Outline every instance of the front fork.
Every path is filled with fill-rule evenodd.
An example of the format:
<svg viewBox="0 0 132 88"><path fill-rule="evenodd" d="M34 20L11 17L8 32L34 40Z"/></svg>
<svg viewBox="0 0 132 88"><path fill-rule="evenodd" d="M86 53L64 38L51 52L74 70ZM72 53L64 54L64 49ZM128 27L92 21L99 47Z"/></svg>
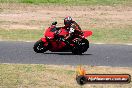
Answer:
<svg viewBox="0 0 132 88"><path fill-rule="evenodd" d="M46 38L41 38L42 42L43 40L44 46L48 47L46 46L48 46L48 42L47 42Z"/></svg>

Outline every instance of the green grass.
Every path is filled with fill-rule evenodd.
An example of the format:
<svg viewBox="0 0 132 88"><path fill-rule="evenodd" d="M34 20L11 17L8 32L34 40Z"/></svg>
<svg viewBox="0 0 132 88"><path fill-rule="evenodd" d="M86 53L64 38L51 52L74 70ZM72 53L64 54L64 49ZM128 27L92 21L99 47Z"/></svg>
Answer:
<svg viewBox="0 0 132 88"><path fill-rule="evenodd" d="M91 41L96 42L112 43L132 43L132 29L130 28L125 28L127 29L123 28L119 29L120 28L116 29L118 28L112 29L114 28L110 29L92 29L93 33L93 34L90 38Z"/></svg>
<svg viewBox="0 0 132 88"><path fill-rule="evenodd" d="M65 76L69 77L70 80L73 74L74 76L75 71L71 70L64 70L64 68L61 69L57 67L44 65L38 64L34 65L36 64L0 64L0 88L20 88L18 87L26 88L30 88L28 87L35 88L43 88L44 86L49 88L50 87L54 86L55 85L56 87L61 86L65 86L64 84L65 82L61 84L59 84L59 79L61 83L61 81L62 81L59 76L60 75L61 77ZM57 82L54 82L55 81Z"/></svg>
<svg viewBox="0 0 132 88"><path fill-rule="evenodd" d="M132 4L131 0L0 0L1 3L4 3L2 2L7 3L23 3L38 4L56 4L71 5L113 5L118 4L119 5L120 4L127 5L125 4L129 5L127 4L131 5Z"/></svg>
<svg viewBox="0 0 132 88"><path fill-rule="evenodd" d="M132 43L132 32L131 27L129 28L123 29L125 28L117 29L97 29L95 28L90 30L93 31L93 35L88 38L89 39L91 43L101 42L106 43L115 43L113 44L118 43L116 44L121 43ZM0 29L0 40L11 40L20 41L18 40L23 41L35 41L41 38L42 37L43 37L44 30L35 30L31 29L27 30L21 29L13 29L15 30L11 29L11 30Z"/></svg>
<svg viewBox="0 0 132 88"><path fill-rule="evenodd" d="M56 65L52 65L34 64L0 64L0 88L80 88L80 86L77 84L75 79L76 75L76 71L77 67L75 66L62 65L58 66ZM132 68L130 67L103 67L89 66L83 66L83 68L85 67L85 71L86 70L88 74L128 74L132 75ZM107 84L87 84L81 87L81 88L117 88L131 88L132 84L132 83L128 84L113 84L115 85Z"/></svg>
<svg viewBox="0 0 132 88"><path fill-rule="evenodd" d="M43 32L45 31L41 30L26 30L20 29L16 30L18 29L10 30L0 29L0 39L5 40L17 40L15 41L19 40L26 41L24 40L29 40L29 41L33 40L37 40L42 37L43 37Z"/></svg>

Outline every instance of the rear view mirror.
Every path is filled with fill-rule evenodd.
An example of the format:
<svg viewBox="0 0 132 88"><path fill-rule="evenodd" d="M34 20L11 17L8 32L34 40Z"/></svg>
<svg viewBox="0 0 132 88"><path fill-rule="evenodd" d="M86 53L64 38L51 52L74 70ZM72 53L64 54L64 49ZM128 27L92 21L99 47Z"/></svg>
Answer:
<svg viewBox="0 0 132 88"><path fill-rule="evenodd" d="M57 23L57 21L55 21L51 23L53 24L51 25L56 25Z"/></svg>

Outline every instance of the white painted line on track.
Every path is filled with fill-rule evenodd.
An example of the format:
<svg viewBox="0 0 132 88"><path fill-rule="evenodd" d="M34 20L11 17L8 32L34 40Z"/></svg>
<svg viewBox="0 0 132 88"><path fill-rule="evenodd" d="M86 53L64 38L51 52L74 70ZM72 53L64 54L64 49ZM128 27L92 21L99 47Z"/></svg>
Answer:
<svg viewBox="0 0 132 88"><path fill-rule="evenodd" d="M129 44L125 44L128 45L132 45L131 43L127 43Z"/></svg>
<svg viewBox="0 0 132 88"><path fill-rule="evenodd" d="M27 42L36 42L34 41L24 41Z"/></svg>
<svg viewBox="0 0 132 88"><path fill-rule="evenodd" d="M119 44L115 44L115 45L132 45L132 43L119 43ZM92 43L92 44L98 44L98 45L101 45L101 44L106 44L106 45L109 44L109 43ZM111 43L110 43L111 44Z"/></svg>
<svg viewBox="0 0 132 88"><path fill-rule="evenodd" d="M92 43L95 44L106 44L104 43Z"/></svg>

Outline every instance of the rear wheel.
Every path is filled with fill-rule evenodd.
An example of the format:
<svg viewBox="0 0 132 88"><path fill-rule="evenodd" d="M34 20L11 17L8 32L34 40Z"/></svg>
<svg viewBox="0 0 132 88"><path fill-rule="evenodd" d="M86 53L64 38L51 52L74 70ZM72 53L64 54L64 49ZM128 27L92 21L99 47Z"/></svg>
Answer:
<svg viewBox="0 0 132 88"><path fill-rule="evenodd" d="M83 39L81 43L81 47L82 53L83 53L87 51L89 47L89 41L87 39Z"/></svg>
<svg viewBox="0 0 132 88"><path fill-rule="evenodd" d="M43 53L47 51L47 47L44 46L44 42L41 40L40 40L35 43L33 48L36 53Z"/></svg>
<svg viewBox="0 0 132 88"><path fill-rule="evenodd" d="M77 42L76 44L77 45L72 48L72 53L76 55L80 55L85 52L86 52L89 47L89 41L86 39L82 39L82 40Z"/></svg>
<svg viewBox="0 0 132 88"><path fill-rule="evenodd" d="M72 53L76 55L81 55L82 54L81 47L77 45L78 46L74 46L72 49Z"/></svg>

